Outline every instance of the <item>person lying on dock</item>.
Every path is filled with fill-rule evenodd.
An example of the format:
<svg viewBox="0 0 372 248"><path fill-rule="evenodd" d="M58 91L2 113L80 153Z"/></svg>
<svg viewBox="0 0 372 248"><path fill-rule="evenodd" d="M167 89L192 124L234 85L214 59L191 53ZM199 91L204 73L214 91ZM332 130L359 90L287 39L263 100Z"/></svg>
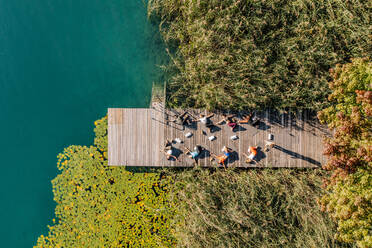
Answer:
<svg viewBox="0 0 372 248"><path fill-rule="evenodd" d="M231 114L233 115L223 115L223 119L222 119L216 124L223 124L221 123L226 122L226 124L230 127L233 132L236 127L237 127L238 123L236 119L234 118L235 114Z"/></svg>
<svg viewBox="0 0 372 248"><path fill-rule="evenodd" d="M251 112L250 114L243 116L242 115L242 120L241 120L236 123L241 124L250 123L251 121L252 115L253 115Z"/></svg>
<svg viewBox="0 0 372 248"><path fill-rule="evenodd" d="M252 117L251 120L251 125L255 127L260 125L260 120L256 115Z"/></svg>
<svg viewBox="0 0 372 248"><path fill-rule="evenodd" d="M227 120L232 118L235 117L235 114L229 114L231 115L223 114L222 115L222 119L216 123L219 125L224 124L222 123L227 122Z"/></svg>
<svg viewBox="0 0 372 248"><path fill-rule="evenodd" d="M163 150L161 150L165 155L167 159L168 160L172 158L176 161L180 162L179 161L178 158L173 154L175 154L174 149L171 142L168 140L167 139L165 146Z"/></svg>
<svg viewBox="0 0 372 248"><path fill-rule="evenodd" d="M258 163L253 159L256 157L257 153L257 148L259 147L255 147L251 146L248 148L248 152L251 154L247 155L245 153L241 153L245 156L246 156L247 159L244 161L247 163L252 163L250 162Z"/></svg>
<svg viewBox="0 0 372 248"><path fill-rule="evenodd" d="M200 116L198 120L196 121L200 121L203 124L208 128L211 133L212 130L214 125L212 121L209 119L215 115L212 112L211 114L206 116L207 115L201 114L200 115Z"/></svg>
<svg viewBox="0 0 372 248"><path fill-rule="evenodd" d="M233 150L225 146L224 146L222 150L223 153L224 154L219 156L214 154L215 153L210 153L212 157L211 158L211 162L214 158L217 159L217 164L222 164L224 167L225 169L226 167L225 163L227 159L231 156L232 151Z"/></svg>
<svg viewBox="0 0 372 248"><path fill-rule="evenodd" d="M203 150L204 150L200 145L196 145L193 150L194 151L192 151L186 147L185 148L185 154L189 156L190 158L194 159L195 163L199 162L198 161L198 158Z"/></svg>
<svg viewBox="0 0 372 248"><path fill-rule="evenodd" d="M175 122L173 123L178 122L180 124L184 126L188 126L192 124L193 121L190 114L186 111L182 114L177 116L176 117L174 120L170 120L170 122Z"/></svg>
<svg viewBox="0 0 372 248"><path fill-rule="evenodd" d="M258 162L250 158L250 156L244 153L242 153L246 158L245 163L249 163L254 162L256 165L257 163Z"/></svg>
<svg viewBox="0 0 372 248"><path fill-rule="evenodd" d="M235 118L230 118L232 119L227 119L226 124L227 122L227 124L231 129L231 131L235 131L234 130L237 126L238 124Z"/></svg>
<svg viewBox="0 0 372 248"><path fill-rule="evenodd" d="M264 151L266 152L273 148L274 148L275 144L276 143L270 140L265 140L265 142Z"/></svg>

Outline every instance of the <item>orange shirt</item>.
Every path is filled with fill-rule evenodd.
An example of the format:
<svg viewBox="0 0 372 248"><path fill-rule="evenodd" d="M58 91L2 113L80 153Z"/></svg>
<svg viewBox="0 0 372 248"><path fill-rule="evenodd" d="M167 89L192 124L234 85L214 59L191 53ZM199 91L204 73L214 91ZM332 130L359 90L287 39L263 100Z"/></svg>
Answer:
<svg viewBox="0 0 372 248"><path fill-rule="evenodd" d="M225 156L218 156L218 163L220 164L224 164L226 159L228 158Z"/></svg>
<svg viewBox="0 0 372 248"><path fill-rule="evenodd" d="M249 149L250 153L252 153L255 157L257 154L257 147L254 147L250 146Z"/></svg>

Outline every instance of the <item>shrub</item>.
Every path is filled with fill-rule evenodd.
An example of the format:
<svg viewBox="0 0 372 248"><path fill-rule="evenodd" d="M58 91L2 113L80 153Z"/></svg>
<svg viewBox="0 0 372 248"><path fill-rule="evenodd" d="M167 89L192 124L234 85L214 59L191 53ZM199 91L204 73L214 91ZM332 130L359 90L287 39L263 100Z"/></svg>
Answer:
<svg viewBox="0 0 372 248"><path fill-rule="evenodd" d="M365 248L372 247L372 237L371 233L372 223L372 195L371 191L372 187L372 174L370 170L358 168L356 172L342 179L337 180L335 184L330 185L328 189L332 193L324 195L321 201L323 207L338 224L338 233L336 236L339 240L350 243L356 242L359 247Z"/></svg>

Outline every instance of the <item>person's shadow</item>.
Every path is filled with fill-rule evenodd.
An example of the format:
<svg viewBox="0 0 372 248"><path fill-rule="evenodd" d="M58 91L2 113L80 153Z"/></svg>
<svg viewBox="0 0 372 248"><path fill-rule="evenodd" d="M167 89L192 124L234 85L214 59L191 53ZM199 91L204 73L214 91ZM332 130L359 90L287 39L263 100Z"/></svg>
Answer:
<svg viewBox="0 0 372 248"><path fill-rule="evenodd" d="M183 152L182 150L173 146L172 145L173 154L176 158L177 157L178 160L179 158ZM172 157L171 157L167 160L171 161L175 161L176 160Z"/></svg>
<svg viewBox="0 0 372 248"><path fill-rule="evenodd" d="M228 164L233 164L234 162L239 160L239 155L236 151L232 151L230 155L226 160L225 165L227 167L230 165Z"/></svg>
<svg viewBox="0 0 372 248"><path fill-rule="evenodd" d="M187 124L183 126L190 129L197 130L197 121L193 120L192 119L191 124L187 125Z"/></svg>
<svg viewBox="0 0 372 248"><path fill-rule="evenodd" d="M265 131L271 128L271 126L266 124L265 122L261 121L260 120L257 126L257 129Z"/></svg>
<svg viewBox="0 0 372 248"><path fill-rule="evenodd" d="M306 161L315 165L319 167L321 166L321 163L309 157L304 156L295 152L288 150L280 146L276 145L275 144L274 148L287 154L291 156L293 157L291 158L298 158Z"/></svg>
<svg viewBox="0 0 372 248"><path fill-rule="evenodd" d="M262 151L261 147L257 147L257 155L256 155L254 160L258 163L259 162L263 159L267 157L266 156L264 152Z"/></svg>
<svg viewBox="0 0 372 248"><path fill-rule="evenodd" d="M211 125L210 129L209 127L210 133L213 133L221 131L221 128L219 126L212 124Z"/></svg>
<svg viewBox="0 0 372 248"><path fill-rule="evenodd" d="M210 151L204 148L203 149L197 159L199 160L200 159L210 158Z"/></svg>
<svg viewBox="0 0 372 248"><path fill-rule="evenodd" d="M239 124L236 124L238 125L234 128L233 132L240 132L248 130Z"/></svg>

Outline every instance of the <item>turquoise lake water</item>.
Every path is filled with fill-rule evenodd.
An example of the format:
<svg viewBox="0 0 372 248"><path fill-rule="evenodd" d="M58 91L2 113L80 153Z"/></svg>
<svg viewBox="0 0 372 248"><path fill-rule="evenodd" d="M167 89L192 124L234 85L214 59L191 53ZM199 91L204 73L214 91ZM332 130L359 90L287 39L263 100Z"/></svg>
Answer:
<svg viewBox="0 0 372 248"><path fill-rule="evenodd" d="M51 181L58 172L56 168L56 155L69 145L90 145L93 141L93 122L106 114L107 107L147 107L149 103L152 83L156 78L159 49L153 39L156 32L147 21L146 10L143 2L139 0L116 0L112 1L92 0L0 0L0 104L1 108L0 123L1 136L0 141L1 161L2 169L0 181L1 197L1 247L32 247L40 234L47 234L47 225L52 223L55 204L53 200Z"/></svg>

